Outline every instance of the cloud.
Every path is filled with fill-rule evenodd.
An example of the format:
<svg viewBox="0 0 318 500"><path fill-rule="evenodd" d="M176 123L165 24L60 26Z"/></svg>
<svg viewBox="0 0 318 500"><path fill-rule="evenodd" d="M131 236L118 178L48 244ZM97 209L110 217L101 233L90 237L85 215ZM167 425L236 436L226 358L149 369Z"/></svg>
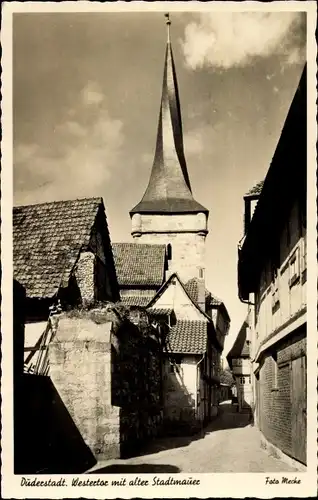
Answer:
<svg viewBox="0 0 318 500"><path fill-rule="evenodd" d="M181 43L186 66L192 69L211 66L226 69L236 66L245 66L252 63L256 57L267 57L274 54L281 55L286 64L294 64L304 61L305 31L305 19L303 13L291 12L270 13L258 12L216 13L195 14L195 21L190 22L185 29L184 38Z"/></svg>
<svg viewBox="0 0 318 500"><path fill-rule="evenodd" d="M112 118L109 114L103 94L95 83L90 82L76 98L72 109L66 111L64 119L54 127L45 143L38 144L34 143L29 144L21 143L14 145L14 187L16 202L28 203L88 196L103 196L102 187L120 167L124 140L123 127L122 121Z"/></svg>
<svg viewBox="0 0 318 500"><path fill-rule="evenodd" d="M104 101L105 96L104 95L96 82L89 81L82 91L82 100L84 104L88 105L92 105L99 104Z"/></svg>
<svg viewBox="0 0 318 500"><path fill-rule="evenodd" d="M185 134L184 139L184 144L186 155L186 156L197 155L201 155L204 149L203 132L202 128L197 128L192 130Z"/></svg>

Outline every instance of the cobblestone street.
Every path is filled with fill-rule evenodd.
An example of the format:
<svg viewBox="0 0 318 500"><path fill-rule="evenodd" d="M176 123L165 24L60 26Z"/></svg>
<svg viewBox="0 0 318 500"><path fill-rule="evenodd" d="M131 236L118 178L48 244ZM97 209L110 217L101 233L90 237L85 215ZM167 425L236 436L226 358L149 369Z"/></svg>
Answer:
<svg viewBox="0 0 318 500"><path fill-rule="evenodd" d="M220 405L219 416L204 429L201 434L186 438L180 437L158 439L148 445L139 456L124 460L113 460L98 463L90 472L103 473L148 473L175 473L179 472L188 473L249 472L292 472L296 470L279 460L271 456L260 447L260 433L249 421L249 413L235 413L229 401Z"/></svg>

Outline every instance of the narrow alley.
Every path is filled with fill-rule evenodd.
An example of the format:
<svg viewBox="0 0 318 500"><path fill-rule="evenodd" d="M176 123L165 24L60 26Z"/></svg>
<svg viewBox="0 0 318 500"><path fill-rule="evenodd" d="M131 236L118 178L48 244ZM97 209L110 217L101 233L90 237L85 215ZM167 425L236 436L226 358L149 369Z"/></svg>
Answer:
<svg viewBox="0 0 318 500"><path fill-rule="evenodd" d="M146 447L139 456L123 460L111 460L98 463L88 473L175 473L179 472L184 473L259 472L292 472L296 470L279 460L271 456L260 447L260 434L250 421L250 415L246 413L236 413L230 402L226 400L220 407L219 416L198 434L190 437L169 437L155 440Z"/></svg>

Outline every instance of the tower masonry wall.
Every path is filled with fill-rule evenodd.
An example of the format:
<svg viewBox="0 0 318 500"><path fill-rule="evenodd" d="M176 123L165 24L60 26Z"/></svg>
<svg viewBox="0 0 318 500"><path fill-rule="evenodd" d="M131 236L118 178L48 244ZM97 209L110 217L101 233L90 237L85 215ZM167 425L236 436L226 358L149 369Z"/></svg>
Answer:
<svg viewBox="0 0 318 500"><path fill-rule="evenodd" d="M150 231L176 231L180 230L195 231L207 231L207 216L203 213L197 213L191 214L168 214L166 215L162 214L158 215L150 214L135 214L133 217L133 230L135 221L139 225L139 229L142 233Z"/></svg>
<svg viewBox="0 0 318 500"><path fill-rule="evenodd" d="M205 250L206 228L207 223L205 214L164 215L141 215L140 220L140 232L133 233L135 241L139 243L152 244L171 244L171 257L166 278L168 278L173 272L177 272L182 280L186 281L194 277L199 277L199 268L205 268Z"/></svg>

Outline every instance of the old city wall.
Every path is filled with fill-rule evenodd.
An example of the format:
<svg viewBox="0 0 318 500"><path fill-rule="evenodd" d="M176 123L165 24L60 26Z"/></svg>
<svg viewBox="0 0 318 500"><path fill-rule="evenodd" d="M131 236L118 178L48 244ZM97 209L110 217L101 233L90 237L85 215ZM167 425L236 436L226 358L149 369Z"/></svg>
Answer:
<svg viewBox="0 0 318 500"><path fill-rule="evenodd" d="M112 322L108 321L99 325L87 317L75 317L61 316L56 336L49 348L50 374L52 381L84 440L97 458L104 457L119 456L120 452L119 419L119 408L113 407L111 403L111 336Z"/></svg>
<svg viewBox="0 0 318 500"><path fill-rule="evenodd" d="M112 344L112 403L121 408L120 418L121 428L121 456L129 455L141 445L141 443L160 432L163 417L162 404L162 362L161 345L154 329L150 324L147 314L140 307L129 311L129 319L122 323L117 331Z"/></svg>
<svg viewBox="0 0 318 500"><path fill-rule="evenodd" d="M94 309L87 312L81 311L63 315L60 319L57 334L50 347L50 373L52 381L84 440L97 459L103 459L122 456L153 434L157 433L162 420L161 399L161 382L159 346L158 341L149 334L143 335L141 330L126 318L119 318L112 310Z"/></svg>

